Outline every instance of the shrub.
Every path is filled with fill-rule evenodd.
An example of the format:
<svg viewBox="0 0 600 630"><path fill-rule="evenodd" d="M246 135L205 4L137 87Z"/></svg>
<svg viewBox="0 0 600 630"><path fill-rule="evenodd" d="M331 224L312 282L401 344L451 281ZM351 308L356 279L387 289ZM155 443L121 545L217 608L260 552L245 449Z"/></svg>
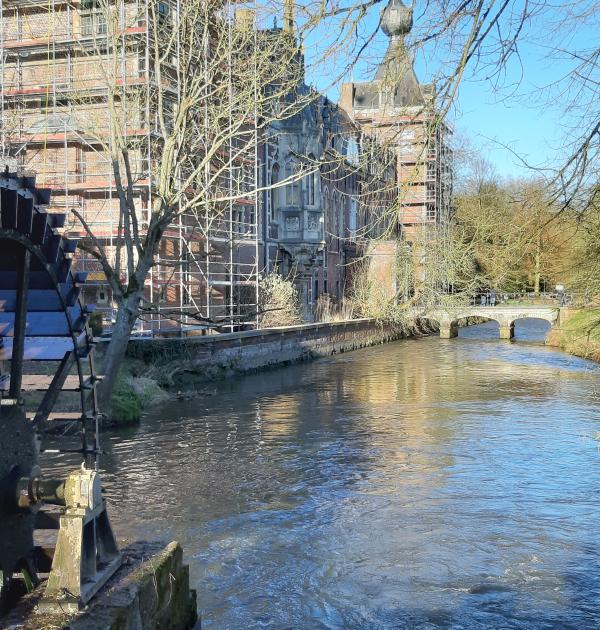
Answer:
<svg viewBox="0 0 600 630"><path fill-rule="evenodd" d="M141 407L139 398L134 389L129 382L127 378L123 378L120 374L113 392L111 402L111 419L118 425L125 425L134 423L139 421L141 416Z"/></svg>
<svg viewBox="0 0 600 630"><path fill-rule="evenodd" d="M93 311L88 318L88 322L94 336L98 337L102 335L103 329L103 317L101 312L97 311Z"/></svg>
<svg viewBox="0 0 600 630"><path fill-rule="evenodd" d="M297 289L291 279L285 278L274 272L261 276L259 283L259 324L261 328L296 325L303 323L299 298Z"/></svg>

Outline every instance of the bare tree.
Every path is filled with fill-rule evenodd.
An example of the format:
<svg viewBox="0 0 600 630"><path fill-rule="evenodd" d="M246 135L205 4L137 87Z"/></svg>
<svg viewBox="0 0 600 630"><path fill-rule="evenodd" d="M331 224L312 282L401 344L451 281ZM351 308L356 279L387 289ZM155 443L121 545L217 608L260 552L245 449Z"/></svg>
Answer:
<svg viewBox="0 0 600 630"><path fill-rule="evenodd" d="M285 12L284 29L260 29L255 26L262 13L237 10L237 17L221 3L191 0L175 3L147 3L142 14L128 13L129 5L125 2L125 15L112 0L99 0L92 19L102 20L103 30L82 55L90 69L106 88L106 105L99 107L96 95L82 91L74 102L91 143L108 164L115 195L115 234L108 239L101 234L95 217L73 208L84 235L79 247L98 264L106 278L117 312L105 357L102 391L108 399L136 319L157 312L164 295L159 291L148 291L148 278L161 255L164 291L169 291L169 273L176 274L182 262L174 254L170 271L162 249L169 249L177 224L187 226L187 256L206 256L207 232L233 218L226 216L228 203L241 198L255 199L266 185L246 158L263 142L273 142L271 123L293 116L321 96L303 84L302 29L310 30L327 17L319 6L294 29L289 3ZM312 161L298 155L297 169L276 183L280 188L344 157L333 154ZM353 29L354 18L340 27L337 52L347 45L346 34ZM171 316L203 321L201 314L191 305ZM147 38L130 37L140 23L147 27ZM160 312L169 317L168 307ZM325 55L336 52L330 48Z"/></svg>

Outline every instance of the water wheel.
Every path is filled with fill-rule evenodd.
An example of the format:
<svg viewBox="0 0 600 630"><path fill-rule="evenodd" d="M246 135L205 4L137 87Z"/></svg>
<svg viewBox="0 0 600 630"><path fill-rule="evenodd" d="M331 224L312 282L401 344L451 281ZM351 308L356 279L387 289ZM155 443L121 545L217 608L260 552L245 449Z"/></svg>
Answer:
<svg viewBox="0 0 600 630"><path fill-rule="evenodd" d="M87 327L88 308L79 300L86 274L73 272L72 265L76 242L59 233L65 221L65 214L48 213L49 191L36 189L34 177L20 177L6 172L0 175L0 603L4 608L17 592L34 587L45 573L63 589L64 558L53 558L53 550L34 544L34 532L38 529L59 529L57 546L62 546L61 556L65 555L65 535L62 544L60 529L71 502L79 501L84 510L81 523L82 533L89 522L96 528L102 500L97 497L99 480L95 478L99 448L99 412L95 388L98 380L94 369L92 336ZM92 548L81 551L73 548L69 561L93 563L81 579L94 580L118 555L111 532L103 542L108 548L108 555L100 553L96 536L92 534ZM45 453L65 453L79 462L73 483L68 487L69 474L61 479L44 479L39 460ZM69 592L70 601L78 606L87 600L90 591L71 585ZM41 509L46 503L64 506L57 515ZM61 401L66 398L69 407L61 410ZM75 498L72 490L81 481ZM88 501L82 483L90 492Z"/></svg>

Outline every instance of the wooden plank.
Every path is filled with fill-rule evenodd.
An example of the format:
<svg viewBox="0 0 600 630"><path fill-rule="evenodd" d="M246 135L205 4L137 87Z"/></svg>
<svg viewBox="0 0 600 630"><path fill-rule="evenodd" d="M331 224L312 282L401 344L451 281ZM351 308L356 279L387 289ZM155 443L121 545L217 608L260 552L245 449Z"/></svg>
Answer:
<svg viewBox="0 0 600 630"><path fill-rule="evenodd" d="M27 321L25 331L26 337L37 337L64 336L70 334L68 323L65 315L63 311L48 311L44 312L31 312L27 313ZM11 312L0 312L0 336L5 337L13 337L15 330L15 313ZM85 326L86 316L79 303L67 309L70 315L76 332L81 332Z"/></svg>
<svg viewBox="0 0 600 630"><path fill-rule="evenodd" d="M62 305L57 291L50 289L30 289L28 296L27 307L28 312L53 311L57 311L62 310ZM81 290L81 286L76 286L71 282L68 281L59 285L60 293L66 302L67 306L75 306ZM0 312L14 312L16 305L16 290L10 290L0 289Z"/></svg>
<svg viewBox="0 0 600 630"><path fill-rule="evenodd" d="M82 412L52 412L47 415L47 420L53 422L74 422L82 420ZM28 420L32 420L35 418L36 412L26 412L26 417Z"/></svg>
<svg viewBox="0 0 600 630"><path fill-rule="evenodd" d="M53 212L48 214L52 228L63 228L66 220L66 213L57 213Z"/></svg>
<svg viewBox="0 0 600 630"><path fill-rule="evenodd" d="M76 356L74 351L70 351L65 354L48 388L45 393L36 413L34 420L34 424L38 425L43 422L49 419L53 407L58 397L62 390L63 385L75 361Z"/></svg>
<svg viewBox="0 0 600 630"><path fill-rule="evenodd" d="M23 370L23 365L25 344L27 309L26 308L29 285L29 276L31 264L31 252L23 248L19 261L18 278L16 301L16 312L12 314L13 333L14 335L11 354L11 379L9 391L9 397L17 399L20 395L21 381Z"/></svg>
<svg viewBox="0 0 600 630"><path fill-rule="evenodd" d="M34 215L33 220L33 224L31 237L34 244L38 245L42 245L46 239L49 231L49 228L47 222L47 214L44 210L39 210Z"/></svg>
<svg viewBox="0 0 600 630"><path fill-rule="evenodd" d="M54 285L47 271L38 270L31 270L29 289L45 289L47 290L54 289ZM17 272L13 269L0 269L0 286L4 289L16 289L17 285ZM70 276L68 273L71 263L70 259L65 259L61 264L58 275L59 275L58 282L63 283L69 281ZM87 272L76 272L71 275L74 277L76 285L85 283L87 276Z"/></svg>
<svg viewBox="0 0 600 630"><path fill-rule="evenodd" d="M73 349L73 344L70 338L64 337L43 337L31 338L25 337L25 344L24 361L60 361L68 351ZM0 360L6 361L11 360L12 352L12 338L4 338L4 343L0 350ZM78 337L78 343L80 356L87 356L88 352L87 344L85 344L85 332Z"/></svg>
<svg viewBox="0 0 600 630"><path fill-rule="evenodd" d="M22 383L21 387L22 391L46 391L49 387L53 379L53 375L30 375L24 374L22 378ZM75 392L80 390L80 383L78 375L69 375L66 378L61 391L70 391ZM7 391L9 386L10 380L6 374L7 378L0 380L0 391ZM84 389L91 389L90 379L86 378L83 383Z"/></svg>
<svg viewBox="0 0 600 630"><path fill-rule="evenodd" d="M0 191L0 217L2 225L2 228L9 229L14 229L16 226L17 192L15 189L3 188Z"/></svg>
<svg viewBox="0 0 600 630"><path fill-rule="evenodd" d="M61 513L58 511L50 511L42 509L36 513L35 522L35 530L58 530L60 527L60 517Z"/></svg>
<svg viewBox="0 0 600 630"><path fill-rule="evenodd" d="M62 236L57 233L51 233L44 247L45 254L48 262L54 265L58 260L60 250L62 241Z"/></svg>
<svg viewBox="0 0 600 630"><path fill-rule="evenodd" d="M26 197L19 195L18 198L17 221L17 230L22 234L28 234L31 232L33 216L33 204L34 202L33 197Z"/></svg>

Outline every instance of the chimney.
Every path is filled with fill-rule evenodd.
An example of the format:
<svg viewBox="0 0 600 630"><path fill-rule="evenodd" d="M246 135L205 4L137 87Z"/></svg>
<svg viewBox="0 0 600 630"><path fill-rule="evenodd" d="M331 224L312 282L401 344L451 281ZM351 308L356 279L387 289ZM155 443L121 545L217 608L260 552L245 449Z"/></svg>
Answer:
<svg viewBox="0 0 600 630"><path fill-rule="evenodd" d="M238 29L246 31L250 31L254 30L255 26L255 12L253 9L245 8L237 8L235 12L235 24Z"/></svg>

